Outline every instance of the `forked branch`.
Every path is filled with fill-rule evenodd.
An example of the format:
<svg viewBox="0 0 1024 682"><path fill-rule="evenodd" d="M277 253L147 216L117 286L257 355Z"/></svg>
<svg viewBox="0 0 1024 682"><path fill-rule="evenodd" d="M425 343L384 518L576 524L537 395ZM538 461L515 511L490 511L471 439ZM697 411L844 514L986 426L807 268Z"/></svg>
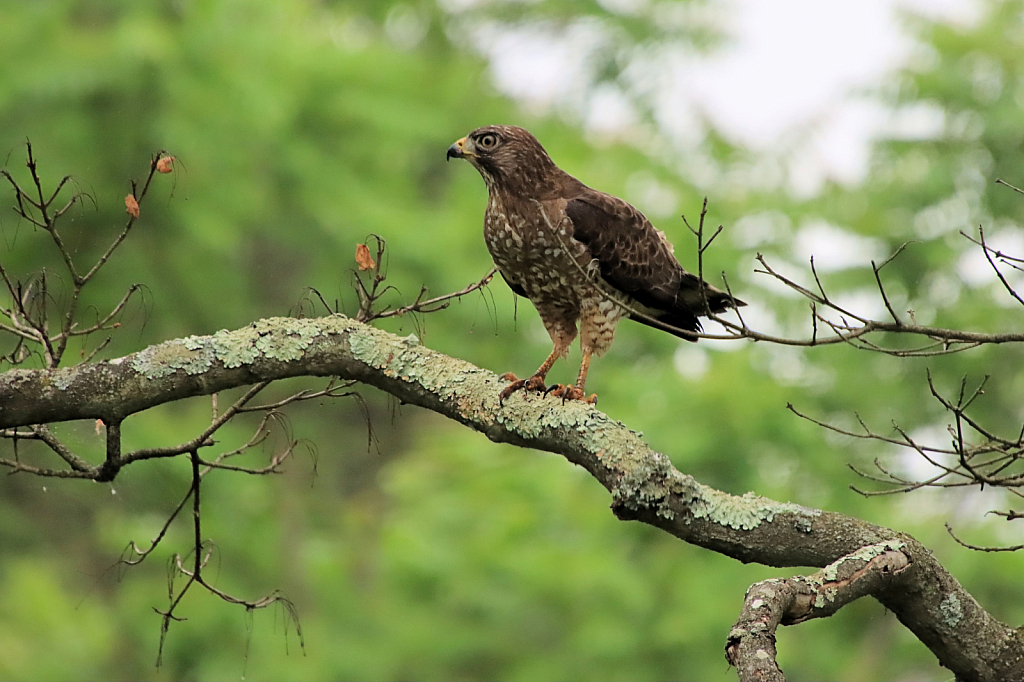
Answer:
<svg viewBox="0 0 1024 682"><path fill-rule="evenodd" d="M864 596L877 595L892 587L897 578L912 565L912 558L902 551L903 545L900 541L887 541L865 547L841 558L817 573L785 579L769 579L755 584L746 591L741 614L729 634L726 649L726 659L737 671L741 682L785 682L785 678L776 661L776 632L779 625L794 625L811 619L831 616L844 606Z"/></svg>

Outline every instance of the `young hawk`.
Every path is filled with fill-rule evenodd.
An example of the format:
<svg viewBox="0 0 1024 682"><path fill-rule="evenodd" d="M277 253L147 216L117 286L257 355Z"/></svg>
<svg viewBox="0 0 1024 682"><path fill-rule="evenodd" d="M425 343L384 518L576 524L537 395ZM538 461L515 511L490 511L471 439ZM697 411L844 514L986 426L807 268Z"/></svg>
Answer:
<svg viewBox="0 0 1024 682"><path fill-rule="evenodd" d="M581 399L594 404L596 395L585 398L585 383L592 355L599 356L610 348L618 321L626 316L650 324L630 313L636 311L677 328L694 332L701 330L698 316L746 304L705 283L703 304L698 278L680 266L665 235L651 224L642 213L622 199L591 189L557 167L533 135L520 127L495 125L478 128L448 147L447 158L465 158L481 173L490 194L484 218L484 235L489 252L504 279L515 293L532 301L554 344L552 352L530 379L520 380L510 373L504 376L513 382L500 393L501 401L519 389L545 391L545 377L557 358L565 355L579 328L582 361L576 385L547 388L564 399ZM679 336L695 342L695 338L679 332Z"/></svg>

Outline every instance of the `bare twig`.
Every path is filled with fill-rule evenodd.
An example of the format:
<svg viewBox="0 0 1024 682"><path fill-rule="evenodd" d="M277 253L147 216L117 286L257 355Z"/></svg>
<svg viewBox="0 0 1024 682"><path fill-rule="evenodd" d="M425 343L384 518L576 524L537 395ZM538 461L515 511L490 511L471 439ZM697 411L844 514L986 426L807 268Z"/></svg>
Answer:
<svg viewBox="0 0 1024 682"><path fill-rule="evenodd" d="M1010 284L993 259L993 252L997 258L1005 258L1001 252L993 250L986 244L983 227L979 225L978 229L979 235L979 241L986 259L1006 291L1019 303L1024 305L1024 300ZM964 236L968 236L967 235L961 231Z"/></svg>
<svg viewBox="0 0 1024 682"><path fill-rule="evenodd" d="M386 241L380 236L372 234L366 239L375 243L376 255L367 281L353 270L353 285L359 300L359 307L356 317L360 321L365 322L410 314L426 314L436 312L447 308L451 302L479 290L483 290L492 280L498 269L494 266L484 277L458 291L427 299L425 297L428 291L427 287L422 287L413 303L392 310L385 306L378 310L378 302L387 292L395 290L392 286L386 285L387 273L387 260ZM322 296L320 300L329 309Z"/></svg>
<svg viewBox="0 0 1024 682"><path fill-rule="evenodd" d="M956 536L950 525L946 522L945 527L951 538L962 546L972 550L991 553L1000 552L1015 552L1024 549L1024 544L1000 547L988 546L981 546L968 543Z"/></svg>
<svg viewBox="0 0 1024 682"><path fill-rule="evenodd" d="M214 419L206 429L196 437L182 444L161 448L140 449L117 458L113 465L119 469L124 466L133 462L146 459L178 456L187 452L197 451L201 447L208 447L212 445L211 436L223 426L257 394L265 388L271 382L263 381L253 386L230 407L218 417Z"/></svg>
<svg viewBox="0 0 1024 682"><path fill-rule="evenodd" d="M48 299L46 271L40 273L38 280L38 296L31 285L24 287L14 281L5 269L0 266L0 274L12 298L12 307L1 312L11 321L11 325L0 325L0 330L17 335L23 339L43 346L43 355L46 366L55 367L60 365L71 336L83 336L110 328L112 320L119 315L138 286L134 284L119 304L106 316L90 327L78 330L78 308L83 290L105 264L128 235L137 218L131 214L125 226L92 266L83 274L77 265L58 227L58 220L80 200L83 194L76 193L58 209L52 210L55 203L70 179L67 175L59 181L47 199L31 144L26 142L27 165L34 190L33 194L27 193L9 172L0 169L0 174L15 191L15 211L21 218L42 229L49 235L63 263L69 277L71 290L60 314L59 332L49 333L50 315L46 308ZM163 152L158 152L151 160L148 174L141 189L132 181L132 196L137 203L141 203L148 191ZM38 301L38 308L33 311L27 301L33 298Z"/></svg>
<svg viewBox="0 0 1024 682"><path fill-rule="evenodd" d="M447 308L453 299L457 299L485 287L490 283L497 272L497 268L493 267L483 278L458 291L425 300L421 300L427 289L422 289L416 301L412 304L375 315L375 319L382 319L395 316L399 316L409 313L427 313L436 312Z"/></svg>

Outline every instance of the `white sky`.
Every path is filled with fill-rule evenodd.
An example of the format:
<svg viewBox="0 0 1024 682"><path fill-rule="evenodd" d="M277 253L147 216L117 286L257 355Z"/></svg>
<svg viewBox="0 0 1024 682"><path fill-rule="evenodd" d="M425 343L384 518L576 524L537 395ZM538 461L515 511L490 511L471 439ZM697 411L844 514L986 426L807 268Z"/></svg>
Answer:
<svg viewBox="0 0 1024 682"><path fill-rule="evenodd" d="M857 2L832 2L817 0L730 0L736 10L729 30L736 41L682 78L686 98L704 104L705 110L728 136L760 151L770 149L788 136L805 130L809 135L801 165L808 177L794 179L810 191L824 173L850 183L861 179L866 169L868 144L873 133L888 125L888 115L878 106L851 96L857 89L873 85L908 61L914 49L914 42L904 34L897 14L904 9L954 21L970 21L975 5L969 0L861 0Z"/></svg>
<svg viewBox="0 0 1024 682"><path fill-rule="evenodd" d="M695 116L707 116L728 138L759 151L777 151L783 147L799 155L799 174L790 179L798 193L811 193L827 175L846 182L857 182L866 170L867 150L872 134L893 123L881 107L853 96L855 89L878 84L885 73L892 72L911 57L915 45L903 32L897 13L905 9L958 22L970 22L977 9L973 0L860 0L856 3L821 0L722 0L715 14L725 18L724 28L731 40L709 57L689 56L664 64L659 75L643 74L656 80L662 121L680 140L693 136ZM584 50L579 50L595 38L585 25L551 40L551 36L483 31L477 43L490 58L499 89L540 108L556 105L573 73L583 68ZM629 125L630 113L613 94L599 96L586 121L593 128L607 130ZM645 0L616 0L616 4L641 2ZM934 125L925 115L919 125Z"/></svg>
<svg viewBox="0 0 1024 682"><path fill-rule="evenodd" d="M968 0L860 0L856 2L832 2L817 0L728 0L736 10L728 30L735 41L694 69L685 85L694 100L704 102L724 130L749 145L760 146L786 132L788 128L814 118L837 105L852 88L877 83L883 75L898 68L909 57L914 45L902 32L896 13L902 8L959 21L970 20L974 4Z"/></svg>

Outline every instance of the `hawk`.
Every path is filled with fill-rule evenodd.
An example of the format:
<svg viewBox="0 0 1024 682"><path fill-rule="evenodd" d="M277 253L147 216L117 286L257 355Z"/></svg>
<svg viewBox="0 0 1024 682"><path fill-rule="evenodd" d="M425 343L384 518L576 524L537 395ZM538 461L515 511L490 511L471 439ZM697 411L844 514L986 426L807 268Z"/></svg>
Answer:
<svg viewBox="0 0 1024 682"><path fill-rule="evenodd" d="M713 286L701 282L679 264L665 235L654 227L640 211L621 199L592 189L557 167L536 138L525 129L514 126L495 125L478 128L448 147L447 158L465 158L480 172L490 193L484 218L484 240L498 270L514 292L532 301L553 343L553 351L531 377L525 380L506 373L512 383L499 394L502 401L519 389L551 392L563 398L596 403L596 394L586 398L585 384L592 356L600 356L610 348L618 322L626 317L650 325L650 317L680 330L676 335L696 342L691 333L701 331L698 316L746 304ZM577 334L578 323L582 361L576 385L545 387L545 377L557 359L565 355Z"/></svg>

